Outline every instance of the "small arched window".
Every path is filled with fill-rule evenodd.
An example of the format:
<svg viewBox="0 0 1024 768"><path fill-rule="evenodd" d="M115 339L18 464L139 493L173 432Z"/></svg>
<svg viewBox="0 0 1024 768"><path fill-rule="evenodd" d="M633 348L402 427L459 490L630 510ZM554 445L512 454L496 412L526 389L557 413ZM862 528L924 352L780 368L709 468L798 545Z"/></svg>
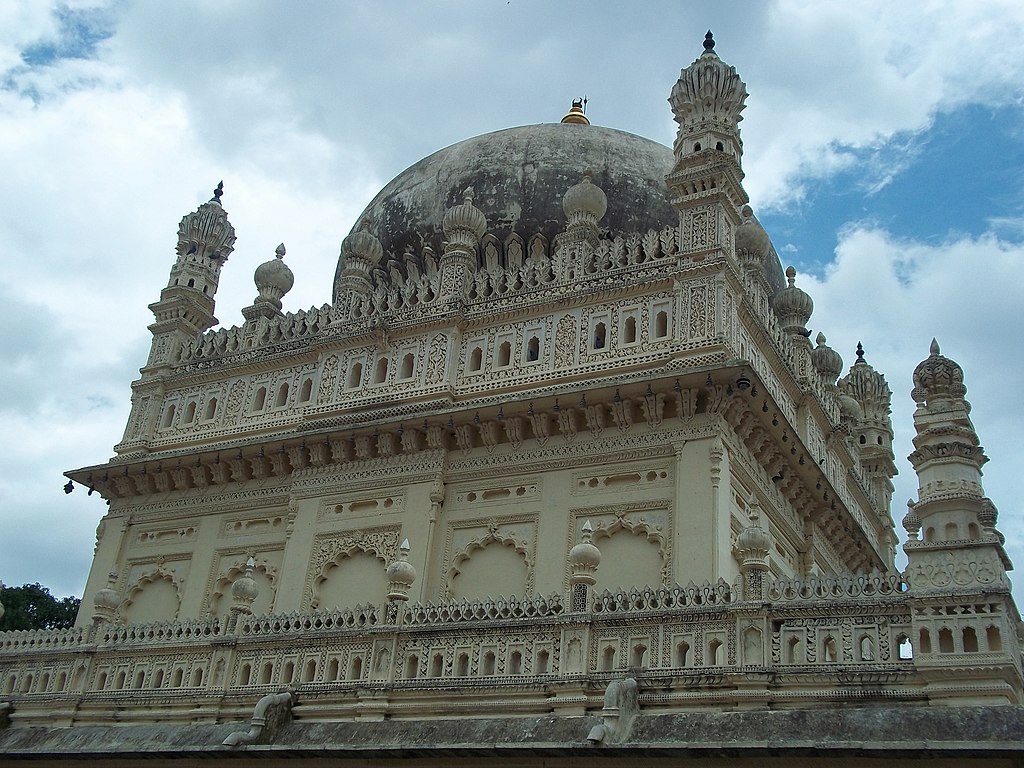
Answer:
<svg viewBox="0 0 1024 768"><path fill-rule="evenodd" d="M546 650L542 650L537 654L536 671L535 669L536 674L547 674L549 670L550 653Z"/></svg>
<svg viewBox="0 0 1024 768"><path fill-rule="evenodd" d="M215 418L218 403L218 399L216 397L212 397L207 401L204 417L207 420L211 420Z"/></svg>
<svg viewBox="0 0 1024 768"><path fill-rule="evenodd" d="M495 654L491 651L487 651L483 656L482 674L486 676L495 675Z"/></svg>
<svg viewBox="0 0 1024 768"><path fill-rule="evenodd" d="M401 379L407 379L412 378L414 370L414 365L415 359L413 353L407 353L403 356L400 374Z"/></svg>
<svg viewBox="0 0 1024 768"><path fill-rule="evenodd" d="M266 388L261 386L256 392L253 403L253 411L259 411L263 410L266 404L267 390Z"/></svg>
<svg viewBox="0 0 1024 768"><path fill-rule="evenodd" d="M681 667L686 667L688 663L690 646L685 641L678 643L676 650L676 666Z"/></svg>
<svg viewBox="0 0 1024 768"><path fill-rule="evenodd" d="M604 322L600 322L595 325L593 337L593 349L601 349L605 348L606 342L606 326Z"/></svg>
<svg viewBox="0 0 1024 768"><path fill-rule="evenodd" d="M664 338L668 336L668 315L666 311L659 311L656 316L655 327L655 336L658 338Z"/></svg>
<svg viewBox="0 0 1024 768"><path fill-rule="evenodd" d="M388 372L388 357L380 357L377 361L374 371L374 375L373 382L377 385L386 381Z"/></svg>
<svg viewBox="0 0 1024 768"><path fill-rule="evenodd" d="M187 404L184 420L185 423L188 424L192 423L195 419L196 411L196 401L192 401Z"/></svg>
<svg viewBox="0 0 1024 768"><path fill-rule="evenodd" d="M521 674L522 670L522 655L520 651L513 651L510 657L509 670L509 674Z"/></svg>
<svg viewBox="0 0 1024 768"><path fill-rule="evenodd" d="M498 352L498 361L497 365L502 367L510 365L511 345L509 341L505 341L500 344Z"/></svg>
<svg viewBox="0 0 1024 768"><path fill-rule="evenodd" d="M312 387L312 378L305 378L300 389L300 394L299 398L300 402L307 402L311 399Z"/></svg>
<svg viewBox="0 0 1024 768"><path fill-rule="evenodd" d="M472 372L479 371L482 366L482 357L483 351L481 347L477 346L472 349L470 353L468 370Z"/></svg>
<svg viewBox="0 0 1024 768"><path fill-rule="evenodd" d="M528 342L526 358L528 362L531 362L539 360L540 350L540 342L538 336L532 336Z"/></svg>
<svg viewBox="0 0 1024 768"><path fill-rule="evenodd" d="M281 408L287 404L289 392L289 386L287 382L280 385L275 402L275 407Z"/></svg>
<svg viewBox="0 0 1024 768"><path fill-rule="evenodd" d="M176 409L174 404L170 404L165 412L162 427L167 428L171 426L174 420Z"/></svg>
<svg viewBox="0 0 1024 768"><path fill-rule="evenodd" d="M405 668L405 677L408 679L414 679L418 677L419 673L419 657L414 654L407 657Z"/></svg>

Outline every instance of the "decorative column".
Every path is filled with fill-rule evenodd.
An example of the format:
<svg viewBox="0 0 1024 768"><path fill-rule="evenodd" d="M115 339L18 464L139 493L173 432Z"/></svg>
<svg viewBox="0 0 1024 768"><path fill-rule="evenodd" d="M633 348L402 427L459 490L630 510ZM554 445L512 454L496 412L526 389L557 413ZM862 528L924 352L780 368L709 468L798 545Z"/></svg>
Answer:
<svg viewBox="0 0 1024 768"><path fill-rule="evenodd" d="M113 624L120 623L119 609L123 598L116 590L117 572L109 572L107 586L99 590L94 597L94 610L92 621L94 626L105 623Z"/></svg>
<svg viewBox="0 0 1024 768"><path fill-rule="evenodd" d="M570 550L568 557L570 568L570 578L571 600L570 611L574 613L583 613L589 610L592 600L592 588L596 582L596 572L601 560L601 552L592 542L593 529L589 520L583 524L581 531L581 541Z"/></svg>
<svg viewBox="0 0 1024 768"><path fill-rule="evenodd" d="M769 569L768 558L771 546L770 535L761 527L760 512L760 503L752 495L748 504L748 524L738 535L734 548L734 554L739 565L743 586L743 599L749 601L759 601L764 599L764 575Z"/></svg>
<svg viewBox="0 0 1024 768"><path fill-rule="evenodd" d="M226 629L226 634L233 634L237 628L237 624L241 616L252 614L252 606L259 593L259 587L253 576L255 563L253 559L249 557L244 574L234 581L231 588L232 603L229 610L228 625Z"/></svg>
<svg viewBox="0 0 1024 768"><path fill-rule="evenodd" d="M408 601L411 586L415 582L417 575L416 569L408 561L410 550L410 541L406 538L401 543L397 558L387 566L387 598L389 602L389 615L393 605L396 609L398 604Z"/></svg>

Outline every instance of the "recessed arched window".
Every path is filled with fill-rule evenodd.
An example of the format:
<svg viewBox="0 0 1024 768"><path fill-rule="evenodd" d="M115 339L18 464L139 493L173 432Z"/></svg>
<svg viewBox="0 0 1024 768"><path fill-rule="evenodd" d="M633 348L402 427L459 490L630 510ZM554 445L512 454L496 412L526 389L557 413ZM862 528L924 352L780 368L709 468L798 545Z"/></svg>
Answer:
<svg viewBox="0 0 1024 768"><path fill-rule="evenodd" d="M252 668L250 664L247 663L242 665L239 673L238 682L239 686L246 686L250 684L252 672Z"/></svg>
<svg viewBox="0 0 1024 768"><path fill-rule="evenodd" d="M540 650L537 655L536 668L535 670L536 674L547 674L549 670L550 653L546 650Z"/></svg>
<svg viewBox="0 0 1024 768"><path fill-rule="evenodd" d="M658 338L664 338L668 336L668 313L665 311L659 311L656 316L655 325L655 336Z"/></svg>
<svg viewBox="0 0 1024 768"><path fill-rule="evenodd" d="M603 349L606 344L606 326L604 322L599 322L594 326L593 341L593 349Z"/></svg>
<svg viewBox="0 0 1024 768"><path fill-rule="evenodd" d="M218 403L217 397L211 397L207 402L204 416L206 420L211 420L215 417Z"/></svg>
<svg viewBox="0 0 1024 768"><path fill-rule="evenodd" d="M526 357L528 362L536 361L539 359L540 351L540 342L538 336L531 336L527 345L527 352Z"/></svg>
<svg viewBox="0 0 1024 768"><path fill-rule="evenodd" d="M286 684L293 682L295 671L295 663L289 660L284 666L281 678L281 683Z"/></svg>
<svg viewBox="0 0 1024 768"><path fill-rule="evenodd" d="M518 650L511 653L509 665L509 674L521 674L522 670L522 653Z"/></svg>
<svg viewBox="0 0 1024 768"><path fill-rule="evenodd" d="M339 673L339 662L337 658L332 658L329 663L326 675L326 682L333 682L337 681Z"/></svg>
<svg viewBox="0 0 1024 768"><path fill-rule="evenodd" d="M456 676L465 677L469 675L469 657L467 653L464 652L459 654L456 665Z"/></svg>
<svg viewBox="0 0 1024 768"><path fill-rule="evenodd" d="M192 278L190 278L187 283L187 287L192 288L196 287L195 286L195 280Z"/></svg>
<svg viewBox="0 0 1024 768"><path fill-rule="evenodd" d="M271 683L273 671L273 665L270 661L264 664L261 674L260 684L267 685Z"/></svg>
<svg viewBox="0 0 1024 768"><path fill-rule="evenodd" d="M483 351L481 347L477 346L470 351L468 371L479 371L482 366L482 357Z"/></svg>
<svg viewBox="0 0 1024 768"><path fill-rule="evenodd" d="M929 631L923 627L919 634L919 648L922 653L928 654L932 652L931 639Z"/></svg>
<svg viewBox="0 0 1024 768"><path fill-rule="evenodd" d="M374 375L373 382L378 384L386 381L388 372L388 357L380 357L377 361L374 371Z"/></svg>
<svg viewBox="0 0 1024 768"><path fill-rule="evenodd" d="M495 675L495 655L492 651L488 651L484 654L482 668L482 674L486 676Z"/></svg>
<svg viewBox="0 0 1024 768"><path fill-rule="evenodd" d="M701 149L701 145L698 141L698 143L694 143L693 147L693 151L698 153Z"/></svg>
<svg viewBox="0 0 1024 768"><path fill-rule="evenodd" d="M952 631L948 628L943 627L939 631L939 653L954 653L954 644Z"/></svg>
<svg viewBox="0 0 1024 768"><path fill-rule="evenodd" d="M260 387L256 392L253 403L253 410L258 411L263 410L266 404L267 390L265 387Z"/></svg>
<svg viewBox="0 0 1024 768"><path fill-rule="evenodd" d="M362 675L363 667L362 657L356 656L352 659L349 678L353 680L361 679Z"/></svg>
<svg viewBox="0 0 1024 768"><path fill-rule="evenodd" d="M303 682L312 682L315 678L317 665L315 659L310 659L307 663L303 675Z"/></svg>
<svg viewBox="0 0 1024 768"><path fill-rule="evenodd" d="M964 627L962 631L963 652L974 653L978 652L979 648L977 633L973 627Z"/></svg>
<svg viewBox="0 0 1024 768"><path fill-rule="evenodd" d="M135 689L139 689L143 688L144 683L145 679L145 672L142 670L140 670L136 673L132 687Z"/></svg>
<svg viewBox="0 0 1024 768"><path fill-rule="evenodd" d="M184 422L187 424L191 423L195 420L196 410L196 405L195 401L190 401L187 406L184 417Z"/></svg>
<svg viewBox="0 0 1024 768"><path fill-rule="evenodd" d="M623 329L623 343L634 343L637 339L637 328L636 317L630 316L626 318Z"/></svg>
<svg viewBox="0 0 1024 768"><path fill-rule="evenodd" d="M400 374L400 378L405 379L410 379L413 375L415 359L413 353L407 353L403 356Z"/></svg>
<svg viewBox="0 0 1024 768"><path fill-rule="evenodd" d="M995 652L1002 651L1002 645L1001 636L999 628L993 625L991 625L986 628L986 643L989 651Z"/></svg>
<svg viewBox="0 0 1024 768"><path fill-rule="evenodd" d="M500 345L498 351L498 360L497 365L502 367L510 365L511 345L509 341L503 341Z"/></svg>
<svg viewBox="0 0 1024 768"><path fill-rule="evenodd" d="M633 647L631 651L631 666L636 667L643 667L645 656L647 651L647 647L641 643Z"/></svg>
<svg viewBox="0 0 1024 768"><path fill-rule="evenodd" d="M443 669L443 664L444 660L442 654L436 654L432 659L430 671L430 677L441 677Z"/></svg>
<svg viewBox="0 0 1024 768"><path fill-rule="evenodd" d="M720 664L719 651L722 646L722 641L716 638L710 641L708 645L707 662L707 666L716 666Z"/></svg>
<svg viewBox="0 0 1024 768"><path fill-rule="evenodd" d="M678 644L676 648L676 665L679 667L686 667L688 663L689 652L690 648L689 644L684 641Z"/></svg>
<svg viewBox="0 0 1024 768"><path fill-rule="evenodd" d="M602 671L609 671L614 668L615 652L615 648L612 646L606 646L603 651L601 657L601 667Z"/></svg>
<svg viewBox="0 0 1024 768"><path fill-rule="evenodd" d="M176 409L174 404L170 404L165 412L162 426L165 428L170 427L173 422L175 415Z"/></svg>
<svg viewBox="0 0 1024 768"><path fill-rule="evenodd" d="M716 150L722 152L720 151L724 151L724 146L722 142L716 142Z"/></svg>
<svg viewBox="0 0 1024 768"><path fill-rule="evenodd" d="M864 445L866 444L866 436L864 435L860 435L859 440L859 444Z"/></svg>
<svg viewBox="0 0 1024 768"><path fill-rule="evenodd" d="M352 365L350 370L347 384L348 388L355 388L359 386L362 376L362 371L363 367L361 362L357 362Z"/></svg>
<svg viewBox="0 0 1024 768"><path fill-rule="evenodd" d="M279 388L275 402L275 407L282 407L287 404L289 392L289 386L287 382L284 382Z"/></svg>
<svg viewBox="0 0 1024 768"><path fill-rule="evenodd" d="M178 688L182 686L184 675L184 671L182 667L176 668L172 678L172 687Z"/></svg>
<svg viewBox="0 0 1024 768"><path fill-rule="evenodd" d="M191 684L192 687L201 687L203 683L203 670L200 668L196 668L193 672Z"/></svg>
<svg viewBox="0 0 1024 768"><path fill-rule="evenodd" d="M300 390L300 394L299 398L300 402L307 402L311 399L312 387L312 378L306 378L303 382Z"/></svg>
<svg viewBox="0 0 1024 768"><path fill-rule="evenodd" d="M407 657L405 668L405 677L409 679L417 678L419 674L419 656L412 654Z"/></svg>

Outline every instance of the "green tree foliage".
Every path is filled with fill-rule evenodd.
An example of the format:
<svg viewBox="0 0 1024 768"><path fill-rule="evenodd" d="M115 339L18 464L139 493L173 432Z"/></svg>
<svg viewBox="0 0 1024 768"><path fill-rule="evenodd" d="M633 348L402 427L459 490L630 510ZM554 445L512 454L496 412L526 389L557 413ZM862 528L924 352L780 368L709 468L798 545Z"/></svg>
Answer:
<svg viewBox="0 0 1024 768"><path fill-rule="evenodd" d="M4 613L0 620L0 631L42 629L61 629L73 626L81 603L80 598L72 597L57 598L50 594L49 589L37 583L23 585L19 587L3 587L0 591L0 603L4 608Z"/></svg>

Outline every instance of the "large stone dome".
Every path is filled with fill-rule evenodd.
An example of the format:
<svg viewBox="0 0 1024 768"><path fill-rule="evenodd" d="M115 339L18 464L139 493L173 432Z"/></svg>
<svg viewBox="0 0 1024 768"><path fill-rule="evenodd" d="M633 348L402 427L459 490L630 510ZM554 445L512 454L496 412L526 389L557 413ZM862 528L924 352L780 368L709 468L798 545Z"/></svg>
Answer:
<svg viewBox="0 0 1024 768"><path fill-rule="evenodd" d="M550 241L565 228L566 218L561 204L567 189L580 182L584 170L591 170L594 182L607 194L608 210L600 222L602 234L610 237L678 224L678 214L672 206L665 178L674 165L673 150L651 140L614 129L582 124L552 123L511 128L474 137L435 152L402 172L381 190L357 220L354 232L364 219L383 246L385 261L401 262L407 249L417 251L427 244L439 255L443 238L442 225L445 209L462 202L465 189L473 187L473 204L486 216L488 232L502 240L514 232L527 239L540 232ZM781 287L783 279L776 255L766 260L765 270L773 287Z"/></svg>

